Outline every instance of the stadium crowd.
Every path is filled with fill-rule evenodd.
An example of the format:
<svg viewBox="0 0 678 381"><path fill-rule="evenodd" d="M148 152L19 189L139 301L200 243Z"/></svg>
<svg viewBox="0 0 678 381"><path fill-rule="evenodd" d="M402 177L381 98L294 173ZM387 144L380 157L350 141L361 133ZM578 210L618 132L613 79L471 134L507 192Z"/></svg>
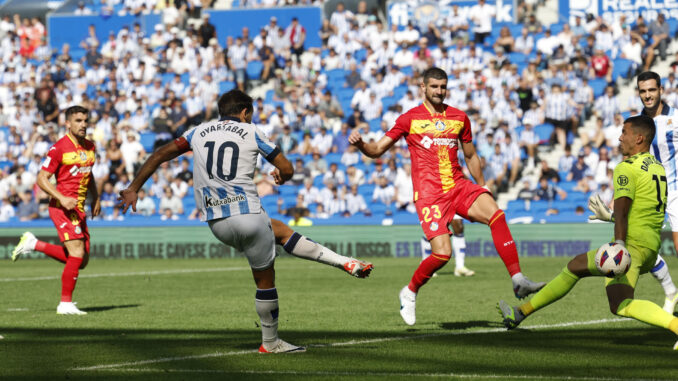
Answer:
<svg viewBox="0 0 678 381"><path fill-rule="evenodd" d="M161 11L163 19L148 36L138 23L111 33L101 42L93 25L78 47L65 45L52 50L46 43L46 29L38 19L4 18L0 21L0 127L0 221L47 218L47 197L34 183L46 152L63 132L64 118L58 111L79 103L91 110L90 138L97 144L98 157L92 171L102 191L103 219L124 219L115 205L118 191L125 188L148 153L205 120L217 118L216 101L220 93L234 87L246 90L262 85L270 87L265 97L256 99L254 121L292 159L296 171L290 185L275 187L264 162L254 177L268 213L290 216L292 224L309 224L309 218L362 215L388 216L414 213L408 149L403 140L379 160L369 160L348 144L347 137L352 129L360 129L367 141L380 139L400 114L420 103L419 74L426 68L437 65L449 74L447 103L468 112L486 180L495 195L520 181L524 173L539 173L539 183L523 183L520 200L563 200L578 192L602 191L605 201L611 201L611 170L621 159L617 141L624 117L642 108L637 96L623 106L617 98L617 78L629 78L659 59L668 60L667 46L676 33L662 17L653 21L620 19L608 25L601 17L575 18L573 24L541 25L533 13L526 13L523 24L498 24L493 21L493 7L481 0L466 13L454 6L449 16L424 26L389 27L362 1L354 13L340 3L318 30L308 30L295 17L289 25L279 25L275 16L259 28L243 28L240 33L220 40L206 10L212 1L102 1L93 7L80 3L75 14L139 14ZM191 157L164 164L140 196L138 213L172 220L198 218L192 192ZM678 52L665 85L664 101L678 107ZM539 159L539 145L557 145L566 151L556 170ZM306 36L318 33L322 41L322 48L306 47ZM271 6L281 1L241 1L240 6ZM571 152L570 145L578 137L584 145L582 152ZM579 128L590 118L596 118L596 128L584 131ZM286 4L315 4L319 1L282 1Z"/></svg>

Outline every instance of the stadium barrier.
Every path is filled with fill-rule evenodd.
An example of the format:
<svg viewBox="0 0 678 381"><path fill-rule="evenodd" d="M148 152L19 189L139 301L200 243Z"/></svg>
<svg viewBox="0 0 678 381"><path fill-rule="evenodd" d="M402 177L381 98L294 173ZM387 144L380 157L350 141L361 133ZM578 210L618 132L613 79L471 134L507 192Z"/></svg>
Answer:
<svg viewBox="0 0 678 381"><path fill-rule="evenodd" d="M227 258L242 257L242 254L219 242L205 226L186 226L182 227L110 228L91 228L91 256L97 258L133 259L146 258ZM405 226L362 226L358 229L350 226L324 226L297 228L299 232L342 254L360 257L419 257L421 232L419 225ZM598 247L613 237L613 224L541 224L523 225L517 224L510 226L520 255L524 257L558 257L573 256ZM479 224L466 224L465 235L467 242L466 255L470 257L490 257L498 256L487 227ZM14 246L25 229L5 228L0 230L0 259L9 259ZM670 231L663 231L660 253L665 256L675 256ZM37 228L32 231L40 239L54 243L59 243L54 228ZM26 258L45 258L43 254L35 252ZM278 254L287 255L279 247Z"/></svg>

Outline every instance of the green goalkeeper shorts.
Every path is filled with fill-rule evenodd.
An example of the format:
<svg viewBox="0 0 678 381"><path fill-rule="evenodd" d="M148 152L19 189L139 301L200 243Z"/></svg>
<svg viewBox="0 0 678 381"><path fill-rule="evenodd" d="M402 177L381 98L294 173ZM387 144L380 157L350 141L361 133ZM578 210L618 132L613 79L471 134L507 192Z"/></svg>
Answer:
<svg viewBox="0 0 678 381"><path fill-rule="evenodd" d="M657 251L631 243L627 243L626 247L630 254L632 260L628 272L623 276L612 278L606 278L605 282L605 286L613 284L625 284L635 289L636 284L640 275L649 272L654 266L657 259ZM587 252L588 268L592 275L601 276L604 275L598 271L595 262L596 253L598 249L594 249Z"/></svg>

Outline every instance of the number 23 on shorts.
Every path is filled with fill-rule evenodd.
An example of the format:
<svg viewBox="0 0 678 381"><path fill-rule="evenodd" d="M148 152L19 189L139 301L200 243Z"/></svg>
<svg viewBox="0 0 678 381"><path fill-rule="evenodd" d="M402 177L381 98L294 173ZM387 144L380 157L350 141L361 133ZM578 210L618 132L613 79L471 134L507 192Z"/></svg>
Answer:
<svg viewBox="0 0 678 381"><path fill-rule="evenodd" d="M438 205L433 205L430 207L431 208L427 207L422 208L422 212L423 216L425 222L429 222L433 220L434 219L440 219L442 216L440 209Z"/></svg>

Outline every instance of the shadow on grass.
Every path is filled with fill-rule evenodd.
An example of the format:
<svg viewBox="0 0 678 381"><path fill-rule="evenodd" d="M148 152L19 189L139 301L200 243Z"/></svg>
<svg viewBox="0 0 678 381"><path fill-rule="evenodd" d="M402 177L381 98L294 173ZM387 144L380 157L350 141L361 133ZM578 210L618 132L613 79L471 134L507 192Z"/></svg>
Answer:
<svg viewBox="0 0 678 381"><path fill-rule="evenodd" d="M89 313L96 312L101 312L115 309L134 308L141 306L140 304L131 304L127 305L118 305L100 306L81 308L81 310Z"/></svg>
<svg viewBox="0 0 678 381"><path fill-rule="evenodd" d="M450 322L440 323L439 327L446 330L466 330L470 328L500 328L504 327L502 323L494 321L467 321L465 322L461 321L459 322Z"/></svg>

